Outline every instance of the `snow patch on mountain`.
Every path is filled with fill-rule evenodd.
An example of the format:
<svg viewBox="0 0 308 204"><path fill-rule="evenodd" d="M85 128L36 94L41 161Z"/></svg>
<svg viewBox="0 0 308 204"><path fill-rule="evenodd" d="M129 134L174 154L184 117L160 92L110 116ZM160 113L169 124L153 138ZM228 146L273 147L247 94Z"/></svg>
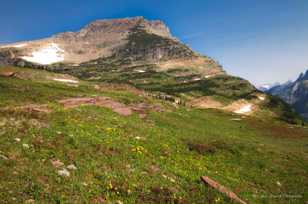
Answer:
<svg viewBox="0 0 308 204"><path fill-rule="evenodd" d="M266 89L270 89L271 87L271 85L269 84L266 84L262 85L258 88Z"/></svg>
<svg viewBox="0 0 308 204"><path fill-rule="evenodd" d="M258 96L259 100L264 101L265 100L265 96Z"/></svg>
<svg viewBox="0 0 308 204"><path fill-rule="evenodd" d="M234 113L241 114L246 114L251 112L252 110L252 106L254 105L250 104L245 104L247 105L243 105L240 109L234 111Z"/></svg>
<svg viewBox="0 0 308 204"><path fill-rule="evenodd" d="M0 48L12 48L10 47L17 48L21 48L27 46L27 44L25 43L21 43L23 44L18 44L8 45L0 46Z"/></svg>
<svg viewBox="0 0 308 204"><path fill-rule="evenodd" d="M62 82L69 83L73 83L75 84L80 83L76 80L68 79L57 78L53 78L54 81Z"/></svg>
<svg viewBox="0 0 308 204"><path fill-rule="evenodd" d="M135 70L136 72L141 73L145 73L147 71L143 70Z"/></svg>
<svg viewBox="0 0 308 204"><path fill-rule="evenodd" d="M32 56L26 56L20 57L23 59L27 61L44 65L47 65L64 61L64 55L65 51L58 46L59 45L55 43L51 43L44 47L42 48L37 51L32 52Z"/></svg>
<svg viewBox="0 0 308 204"><path fill-rule="evenodd" d="M11 47L20 48L27 46L27 45L28 44L25 43L21 44L14 45Z"/></svg>
<svg viewBox="0 0 308 204"><path fill-rule="evenodd" d="M273 87L279 85L279 83L275 83L273 84L263 84L256 87L258 90L265 92L269 90Z"/></svg>

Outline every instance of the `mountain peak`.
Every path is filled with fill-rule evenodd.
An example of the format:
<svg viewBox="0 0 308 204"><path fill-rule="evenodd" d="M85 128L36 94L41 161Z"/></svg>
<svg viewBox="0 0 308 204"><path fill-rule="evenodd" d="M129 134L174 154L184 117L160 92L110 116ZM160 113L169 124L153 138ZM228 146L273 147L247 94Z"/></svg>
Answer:
<svg viewBox="0 0 308 204"><path fill-rule="evenodd" d="M303 80L308 80L308 69L307 69L303 77Z"/></svg>
<svg viewBox="0 0 308 204"><path fill-rule="evenodd" d="M274 87L267 91L269 93L273 95L275 95L279 97L289 104L299 113L303 116L303 117L308 118L308 88L308 82L307 84L308 78L308 70L306 70L306 71L300 74L298 78L294 81L290 82L277 86Z"/></svg>
<svg viewBox="0 0 308 204"><path fill-rule="evenodd" d="M96 20L90 23L83 28L78 32L75 33L71 32L62 33L55 36L60 37L66 37L69 35L75 34L74 38L75 37L82 37L80 38L92 37L98 35L109 33L113 33L120 34L124 35L130 32L137 27L146 31L160 36L169 38L173 38L168 27L160 20L148 20L141 16L136 17L123 18L113 19L106 19Z"/></svg>
<svg viewBox="0 0 308 204"><path fill-rule="evenodd" d="M296 81L301 81L308 80L308 70L307 68L306 72L301 73Z"/></svg>
<svg viewBox="0 0 308 204"><path fill-rule="evenodd" d="M94 61L105 61L111 58L115 61L129 62L130 66L143 64L150 64L155 65L157 69L164 70L178 68L188 68L193 72L201 73L203 77L224 73L222 67L215 61L205 56L200 55L184 44L172 36L169 29L166 24L159 20L148 20L142 17L138 16L136 17L113 19L106 19L93 21L77 32L66 32L55 35L49 38L33 41L12 44L4 47L0 47L0 62L8 64L14 64L21 66L31 63L35 66L52 66L60 63L69 66L71 65L78 66L85 63L91 63Z"/></svg>

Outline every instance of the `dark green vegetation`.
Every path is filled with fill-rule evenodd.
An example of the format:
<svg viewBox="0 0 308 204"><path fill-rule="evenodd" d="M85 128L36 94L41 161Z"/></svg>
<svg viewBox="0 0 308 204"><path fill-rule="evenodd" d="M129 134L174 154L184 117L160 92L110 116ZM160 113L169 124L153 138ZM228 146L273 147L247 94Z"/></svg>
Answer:
<svg viewBox="0 0 308 204"><path fill-rule="evenodd" d="M98 203L104 200L108 203L119 201L126 203L231 203L228 198L205 186L200 180L200 176L205 175L232 189L243 199L252 203L304 203L308 198L308 129L292 125L270 117L244 117L214 110L200 110L181 106L175 107L169 102L157 99L147 95L140 94L129 87L117 89L110 85L100 90L93 88L100 82L81 82L76 86L55 82L47 79L58 75L43 71L17 68L13 71L21 72L23 77L0 78L0 199L2 203L21 203L32 200L38 203ZM110 109L93 106L82 106L71 109L65 109L56 101L60 99L86 96L107 96L126 104L132 104L140 102L161 105L164 111L160 113L150 111L143 120L136 114L127 117L119 115ZM203 85L188 84L187 92L207 94L215 93L224 98L234 98L245 96L251 89L240 89L234 85L233 92L223 92L225 88L222 81L232 87L232 83L236 83L238 79L221 76L207 81L202 81ZM18 107L30 104L46 104L52 112L48 113L24 110ZM71 176L67 177L58 175L58 171L73 163L77 170L68 170ZM171 90L177 95L187 89L169 85L167 90L161 85L164 92ZM160 83L174 83L167 74L155 73L164 76L169 80L160 80ZM57 168L52 162L60 160L65 165ZM273 103L270 108L281 106ZM241 80L242 86L249 87ZM205 85L211 89L207 90L203 89ZM199 87L191 91L192 87Z"/></svg>
<svg viewBox="0 0 308 204"><path fill-rule="evenodd" d="M155 66L152 64L126 67L124 62L114 61L111 59L103 59L95 61L95 65L83 65L79 67L73 67L65 69L62 67L51 70L56 72L69 74L84 80L95 82L104 82L122 84L128 84L137 88L158 94L166 94L170 96L179 98L183 104L184 104L192 98L206 96L210 96L223 103L227 104L239 99L252 100L256 98L256 94L261 93L256 88L247 81L241 78L223 74L208 78L202 78L200 74L190 73L189 69L172 69L164 72L156 71ZM273 97L269 97L269 100L259 106L261 106L263 110L268 110L273 111L278 119L296 124L302 123L300 117L291 109L289 105L284 102L280 99Z"/></svg>
<svg viewBox="0 0 308 204"><path fill-rule="evenodd" d="M179 42L153 34L149 33L137 27L132 30L130 35L128 37L128 42L123 49L121 49L117 55L117 57L121 57L121 59L129 58L134 61L147 60L161 61L179 58L182 59L195 57L197 56L190 48L183 44Z"/></svg>
<svg viewBox="0 0 308 204"><path fill-rule="evenodd" d="M187 72L186 70L170 70L166 72L158 72L152 67L156 65L144 65L142 66L136 66L124 69L115 70L107 66L106 69L98 67L93 67L73 68L67 71L63 71L62 73L67 73L82 79L93 81L98 81L129 84L135 87L149 91L156 91L178 96L206 96L204 95L212 96L214 95L223 97L223 98L232 100L249 97L252 94L258 91L248 82L240 78L224 75L219 76L208 79L203 79L193 80L202 76L196 74L192 74L181 76L180 73ZM139 69L145 72L138 72Z"/></svg>

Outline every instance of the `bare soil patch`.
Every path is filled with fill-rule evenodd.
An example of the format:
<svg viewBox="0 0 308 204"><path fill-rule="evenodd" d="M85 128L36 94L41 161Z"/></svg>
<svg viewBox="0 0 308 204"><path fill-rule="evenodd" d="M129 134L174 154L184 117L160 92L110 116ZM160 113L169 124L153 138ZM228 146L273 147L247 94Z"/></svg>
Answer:
<svg viewBox="0 0 308 204"><path fill-rule="evenodd" d="M235 101L229 104L230 105L225 105L209 96L204 96L206 97L201 97L190 101L189 105L193 107L196 107L204 109L218 109L243 115L250 115L254 113L257 109L257 103L255 102L250 102L244 99Z"/></svg>
<svg viewBox="0 0 308 204"><path fill-rule="evenodd" d="M59 101L60 104L64 106L65 109L75 108L80 106L83 105L94 105L98 106L112 109L115 112L121 115L125 116L129 116L133 114L133 112L135 112L139 114L140 118L145 118L147 114L148 111L153 110L159 112L163 111L160 107L151 105L149 104L143 103L128 105L119 102L112 99L108 97L104 97L100 96L101 97L89 97L77 98L73 98L62 100Z"/></svg>
<svg viewBox="0 0 308 204"><path fill-rule="evenodd" d="M103 107L110 108L115 112L119 114L124 116L128 116L132 114L133 113L132 109L124 104L121 103L113 100L107 97L87 97L83 98L73 98L62 100L59 101L60 104L64 106L64 108L68 109L70 108L74 108L78 107L82 105L94 105Z"/></svg>
<svg viewBox="0 0 308 204"><path fill-rule="evenodd" d="M242 99L242 100L235 101L224 108L224 110L225 110L239 114L246 115L250 115L255 112L256 108L257 108L255 104L252 103L247 101L247 100Z"/></svg>
<svg viewBox="0 0 308 204"><path fill-rule="evenodd" d="M202 97L192 100L189 104L190 106L195 107L203 108L207 109L212 108L217 109L221 109L223 106L223 104L218 101L215 100L208 96L204 96L206 97Z"/></svg>

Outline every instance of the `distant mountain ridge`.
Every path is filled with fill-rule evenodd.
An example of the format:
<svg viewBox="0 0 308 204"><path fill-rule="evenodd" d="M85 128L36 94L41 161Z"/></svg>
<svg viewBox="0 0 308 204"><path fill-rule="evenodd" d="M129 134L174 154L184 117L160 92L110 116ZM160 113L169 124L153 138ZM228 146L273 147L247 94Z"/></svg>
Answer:
<svg viewBox="0 0 308 204"><path fill-rule="evenodd" d="M261 91L265 92L274 86L278 85L280 85L276 83L274 84L269 83L267 84L262 84L257 86L257 89Z"/></svg>
<svg viewBox="0 0 308 204"><path fill-rule="evenodd" d="M266 91L266 92L279 97L292 106L296 111L306 118L308 118L308 70L305 72L300 74L300 76L293 82L288 82L284 84L276 86L273 87Z"/></svg>

